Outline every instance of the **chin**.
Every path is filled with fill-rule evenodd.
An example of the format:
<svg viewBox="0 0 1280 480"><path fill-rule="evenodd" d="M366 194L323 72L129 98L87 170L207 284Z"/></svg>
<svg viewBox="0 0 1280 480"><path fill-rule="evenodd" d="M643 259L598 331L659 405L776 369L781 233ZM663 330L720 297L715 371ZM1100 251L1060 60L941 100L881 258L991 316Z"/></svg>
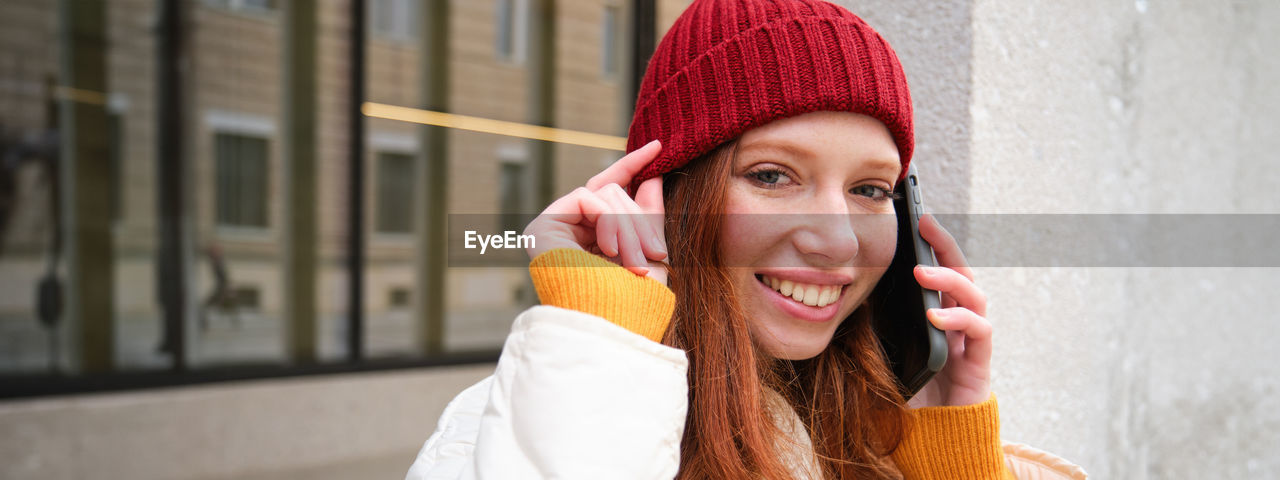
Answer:
<svg viewBox="0 0 1280 480"><path fill-rule="evenodd" d="M777 354L773 354L774 358L785 360L791 360L796 361L801 360L805 360L813 358L820 354L827 347L824 344L821 348L789 349L781 351Z"/></svg>
<svg viewBox="0 0 1280 480"><path fill-rule="evenodd" d="M766 333L757 337L760 345L764 351L774 358L784 360L804 360L816 357L826 349L832 338L831 334L804 338L791 338L784 340Z"/></svg>

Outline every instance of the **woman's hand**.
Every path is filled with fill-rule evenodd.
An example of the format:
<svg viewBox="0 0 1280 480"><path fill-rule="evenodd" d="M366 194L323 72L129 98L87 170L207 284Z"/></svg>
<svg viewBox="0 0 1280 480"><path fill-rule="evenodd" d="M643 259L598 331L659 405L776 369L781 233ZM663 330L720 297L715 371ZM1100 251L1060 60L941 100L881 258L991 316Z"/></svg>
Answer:
<svg viewBox="0 0 1280 480"><path fill-rule="evenodd" d="M922 287L936 290L942 293L942 309L929 309L927 314L933 325L947 333L949 352L945 367L907 403L911 407L972 405L986 401L990 395L990 361L992 350L992 327L986 316L987 298L974 283L973 273L954 238L929 214L924 214L919 225L921 235L934 249L940 267L915 266L914 275Z"/></svg>
<svg viewBox="0 0 1280 480"><path fill-rule="evenodd" d="M661 176L645 181L638 188L636 197L633 201L624 190L635 174L657 157L662 145L655 140L625 156L578 188L552 203L525 228L524 235L534 235L536 248L526 249L531 259L545 251L558 248L574 248L600 255L639 275L646 275L666 285L667 269L660 261L667 257L664 229L664 213Z"/></svg>

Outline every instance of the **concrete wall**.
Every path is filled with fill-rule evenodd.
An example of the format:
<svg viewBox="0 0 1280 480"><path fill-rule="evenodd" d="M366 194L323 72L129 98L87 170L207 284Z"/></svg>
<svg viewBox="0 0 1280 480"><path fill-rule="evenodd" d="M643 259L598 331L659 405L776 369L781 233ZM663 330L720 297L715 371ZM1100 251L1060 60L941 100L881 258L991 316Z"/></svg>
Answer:
<svg viewBox="0 0 1280 480"><path fill-rule="evenodd" d="M899 51L913 88L919 147L917 155L931 209L944 213L1130 213L1276 213L1280 208L1280 165L1274 153L1280 149L1280 63L1272 51L1279 42L1280 5L1266 1L1138 2L977 1L972 2L850 1L843 3L879 29ZM1275 268L1032 268L1012 264L977 268L978 283L991 300L988 316L997 329L994 387L1000 399L1004 438L1033 444L1082 464L1095 478L1280 478L1280 410L1274 398L1280 387L1280 369L1267 332L1277 318L1265 301L1280 279ZM1019 240L987 236L973 230L964 249L990 251L1016 247Z"/></svg>

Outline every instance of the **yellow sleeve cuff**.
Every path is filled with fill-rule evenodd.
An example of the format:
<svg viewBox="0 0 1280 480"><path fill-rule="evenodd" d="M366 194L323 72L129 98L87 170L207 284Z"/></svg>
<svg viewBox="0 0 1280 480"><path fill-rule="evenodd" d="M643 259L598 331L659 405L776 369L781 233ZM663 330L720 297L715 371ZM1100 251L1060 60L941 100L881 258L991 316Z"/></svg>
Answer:
<svg viewBox="0 0 1280 480"><path fill-rule="evenodd" d="M639 276L599 256L580 250L562 248L546 251L530 262L530 273L541 303L596 315L656 342L660 342L671 319L675 305L675 294L668 288L652 278Z"/></svg>
<svg viewBox="0 0 1280 480"><path fill-rule="evenodd" d="M987 401L975 405L961 406L927 407L911 411L907 435L902 444L890 455L906 479L914 480L935 479L957 480L962 479L985 480L1014 478L1005 465L999 434L998 407L994 393Z"/></svg>

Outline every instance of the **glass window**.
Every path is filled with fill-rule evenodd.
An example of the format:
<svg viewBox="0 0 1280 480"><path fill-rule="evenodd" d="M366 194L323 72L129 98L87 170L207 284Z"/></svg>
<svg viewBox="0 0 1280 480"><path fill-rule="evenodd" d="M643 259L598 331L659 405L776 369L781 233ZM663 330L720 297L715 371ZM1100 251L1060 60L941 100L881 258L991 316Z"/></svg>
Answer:
<svg viewBox="0 0 1280 480"><path fill-rule="evenodd" d="M505 231L513 231L522 232L524 227L521 207L527 203L525 184L529 181L524 163L510 162L505 162L501 164L500 195L500 210L503 215L501 228Z"/></svg>
<svg viewBox="0 0 1280 480"><path fill-rule="evenodd" d="M494 27L495 37L495 57L499 60L510 63L523 64L526 54L526 32L528 17L528 5L527 0L497 0L495 7L496 11Z"/></svg>
<svg viewBox="0 0 1280 480"><path fill-rule="evenodd" d="M243 9L271 10L276 8L276 0L239 0L239 7Z"/></svg>
<svg viewBox="0 0 1280 480"><path fill-rule="evenodd" d="M392 287L388 293L388 304L390 309L395 309L400 310L410 308L410 293L408 287Z"/></svg>
<svg viewBox="0 0 1280 480"><path fill-rule="evenodd" d="M215 137L215 154L217 166L216 180L217 184L217 221L219 225L241 227L267 227L268 139L239 134L219 133Z"/></svg>
<svg viewBox="0 0 1280 480"><path fill-rule="evenodd" d="M26 1L0 15L12 25L0 39L0 58L24 59L0 74L0 84L12 87L0 118L0 294L0 386L73 383L109 385L121 372L170 371L160 382L184 382L188 374L230 367L276 372L290 366L398 358L431 363L453 354L498 354L514 316L537 300L524 261L460 266L428 240L466 216L466 227L489 234L522 230L529 216L599 171L601 157L619 158L630 103L617 78L627 66L626 3L620 0L564 0L551 10L532 9L529 0L450 1L366 0L366 37L352 39L351 1L182 0L183 9L167 10L175 2L131 1ZM517 133L528 126L548 127L568 135L543 137ZM579 133L603 134L614 141L578 143L548 140L583 137ZM72 257L61 247L72 241L102 248ZM448 38L425 38L423 26L446 22ZM407 117L368 113L374 104L415 112ZM34 376L39 382L7 382L8 376ZM531 55L545 44L557 49L551 55ZM361 97L354 97L357 74L363 79ZM110 294L85 296L84 285ZM314 67L314 77L288 73ZM102 22L69 22L75 18L97 18ZM57 169L64 162L88 168Z"/></svg>
<svg viewBox="0 0 1280 480"><path fill-rule="evenodd" d="M395 23L395 13L393 10L392 0L373 0L369 5L369 10L368 19L370 23L370 32L376 35L388 35L393 31Z"/></svg>
<svg viewBox="0 0 1280 480"><path fill-rule="evenodd" d="M513 54L514 48L513 32L514 30L514 0L497 0L495 29L496 35L496 56L500 59L511 59Z"/></svg>
<svg viewBox="0 0 1280 480"><path fill-rule="evenodd" d="M122 219L123 197L123 170L124 166L123 151L125 147L124 142L124 115L115 112L107 114L108 156L110 203L111 220L114 224Z"/></svg>
<svg viewBox="0 0 1280 480"><path fill-rule="evenodd" d="M415 157L411 154L380 152L377 156L377 172L376 203L374 207L376 211L376 231L384 233L413 233L413 216L414 194L413 190Z"/></svg>
<svg viewBox="0 0 1280 480"><path fill-rule="evenodd" d="M277 0L205 0L206 4L217 7L240 11L261 12L271 11L276 9Z"/></svg>
<svg viewBox="0 0 1280 480"><path fill-rule="evenodd" d="M609 0L610 9L603 9L599 0L559 2L554 9L533 9L528 0L450 2L447 9L422 11L424 25L448 15L448 38L424 38L414 45L388 45L371 32L366 69L369 73L366 111L370 139L369 224L374 235L366 248L365 332L370 356L431 355L500 349L515 316L536 300L521 251L490 252L481 263L458 263L454 248L460 248L462 231L492 234L523 231L529 216L545 208L546 195L562 196L598 172L601 156L620 157L628 104L634 103L618 78L626 65L623 2ZM553 127L567 139L584 132L616 137L616 143L559 143L518 133L533 125ZM382 152L414 152L420 172L413 174ZM448 251L440 259L423 237L444 231ZM415 219L412 236L386 236L378 233L409 228L392 217ZM436 73L455 79L437 90L423 87L439 84L422 74ZM545 44L556 51L534 55ZM601 75L606 63L614 76ZM397 289L407 289L408 305ZM601 58L602 47L612 52L608 58ZM399 184L397 178L424 182ZM396 204L413 206L397 211ZM425 2L421 8L440 8Z"/></svg>
<svg viewBox="0 0 1280 480"><path fill-rule="evenodd" d="M602 48L602 74L607 77L616 77L620 71L619 51L620 9L616 6L604 6L601 44Z"/></svg>
<svg viewBox="0 0 1280 480"><path fill-rule="evenodd" d="M240 286L234 288L232 297L237 308L248 311L257 311L261 309L261 294L259 288L251 286Z"/></svg>
<svg viewBox="0 0 1280 480"><path fill-rule="evenodd" d="M420 17L418 12L419 0L372 0L368 5L368 18L371 35L398 41L408 41L416 39Z"/></svg>

